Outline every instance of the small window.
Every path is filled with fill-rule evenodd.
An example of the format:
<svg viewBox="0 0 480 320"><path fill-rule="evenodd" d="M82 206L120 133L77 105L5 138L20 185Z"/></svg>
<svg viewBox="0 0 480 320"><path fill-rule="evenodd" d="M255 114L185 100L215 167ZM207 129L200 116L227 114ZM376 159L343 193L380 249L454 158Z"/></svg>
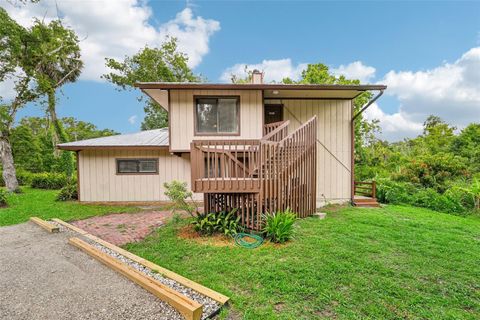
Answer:
<svg viewBox="0 0 480 320"><path fill-rule="evenodd" d="M158 159L117 159L117 173L120 174L158 174Z"/></svg>
<svg viewBox="0 0 480 320"><path fill-rule="evenodd" d="M196 118L196 134L201 135L207 135L211 134L216 135L235 135L239 134L239 97L205 97L205 98L196 98L195 114Z"/></svg>

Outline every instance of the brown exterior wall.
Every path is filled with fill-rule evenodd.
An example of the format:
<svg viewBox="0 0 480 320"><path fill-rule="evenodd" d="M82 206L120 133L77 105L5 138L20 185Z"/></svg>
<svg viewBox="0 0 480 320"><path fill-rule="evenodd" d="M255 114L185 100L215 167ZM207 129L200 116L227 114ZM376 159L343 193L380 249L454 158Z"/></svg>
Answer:
<svg viewBox="0 0 480 320"><path fill-rule="evenodd" d="M190 142L195 139L200 140L223 139L260 139L262 135L263 125L262 91L258 90L171 90L170 95L170 113L169 117L170 121L170 151L175 152L190 151ZM194 96L240 96L240 135L231 135L227 136L217 135L207 136L209 135L194 136Z"/></svg>
<svg viewBox="0 0 480 320"><path fill-rule="evenodd" d="M163 183L173 180L178 180L187 182L190 189L190 165L189 154L183 154L182 157L171 155L166 149L158 150L86 150L79 152L79 171L80 201L87 202L134 202L165 201L169 199L164 195L164 191ZM116 158L155 158L159 159L159 174L154 174L134 175L130 174L126 175L118 175L116 172ZM195 194L196 199L203 199L202 194Z"/></svg>

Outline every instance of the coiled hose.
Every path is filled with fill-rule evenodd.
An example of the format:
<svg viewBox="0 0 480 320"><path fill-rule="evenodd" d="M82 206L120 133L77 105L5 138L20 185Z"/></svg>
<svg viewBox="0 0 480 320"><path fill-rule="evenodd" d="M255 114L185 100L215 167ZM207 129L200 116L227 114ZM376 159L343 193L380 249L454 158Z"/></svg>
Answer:
<svg viewBox="0 0 480 320"><path fill-rule="evenodd" d="M241 233L237 233L234 238L236 245L240 246L241 247L251 249L259 247L263 242L264 240L262 237L254 234Z"/></svg>

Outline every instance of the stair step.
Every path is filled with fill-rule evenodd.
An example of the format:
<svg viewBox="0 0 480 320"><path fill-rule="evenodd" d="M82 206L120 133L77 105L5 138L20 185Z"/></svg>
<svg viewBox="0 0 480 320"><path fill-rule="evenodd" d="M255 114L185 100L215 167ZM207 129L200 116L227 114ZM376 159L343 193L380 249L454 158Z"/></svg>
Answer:
<svg viewBox="0 0 480 320"><path fill-rule="evenodd" d="M380 205L379 203L375 201L369 202L357 202L355 199L354 204L355 206L360 207L380 207Z"/></svg>
<svg viewBox="0 0 480 320"><path fill-rule="evenodd" d="M376 203L377 201L377 199L375 198L366 198L362 199L354 199L354 202L359 203L372 203L372 202Z"/></svg>

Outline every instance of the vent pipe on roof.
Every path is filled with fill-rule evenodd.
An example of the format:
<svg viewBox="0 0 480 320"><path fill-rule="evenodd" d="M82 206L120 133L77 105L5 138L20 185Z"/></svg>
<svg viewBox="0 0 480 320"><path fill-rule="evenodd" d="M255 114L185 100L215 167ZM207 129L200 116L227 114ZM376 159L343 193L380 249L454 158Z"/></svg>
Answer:
<svg viewBox="0 0 480 320"><path fill-rule="evenodd" d="M254 84L263 84L263 78L264 74L258 70L256 69L252 71L251 83Z"/></svg>

